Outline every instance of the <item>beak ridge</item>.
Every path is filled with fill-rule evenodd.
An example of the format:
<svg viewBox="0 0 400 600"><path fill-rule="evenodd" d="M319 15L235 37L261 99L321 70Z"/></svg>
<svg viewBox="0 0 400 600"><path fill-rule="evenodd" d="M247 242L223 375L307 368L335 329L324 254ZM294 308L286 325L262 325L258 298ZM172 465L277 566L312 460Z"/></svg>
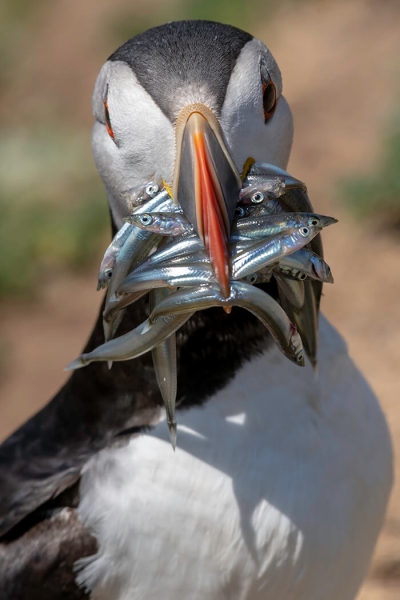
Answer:
<svg viewBox="0 0 400 600"><path fill-rule="evenodd" d="M177 155L175 175L173 185L173 196L179 203L205 245L223 294L228 298L229 294L230 260L229 251L230 227L234 214L241 184L238 172L222 139L218 122L211 110L202 105L193 105L192 111L185 110L184 119L178 117L177 126Z"/></svg>

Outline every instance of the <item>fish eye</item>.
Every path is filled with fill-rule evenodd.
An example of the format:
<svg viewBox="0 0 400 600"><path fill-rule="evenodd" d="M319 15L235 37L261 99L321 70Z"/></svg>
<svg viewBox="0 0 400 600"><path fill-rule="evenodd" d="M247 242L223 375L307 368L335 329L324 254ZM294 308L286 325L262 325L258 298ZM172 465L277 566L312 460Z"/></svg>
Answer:
<svg viewBox="0 0 400 600"><path fill-rule="evenodd" d="M318 226L320 221L316 218L314 218L310 219L310 222L309 222L311 226Z"/></svg>
<svg viewBox="0 0 400 600"><path fill-rule="evenodd" d="M303 361L304 357L304 353L302 350L297 354L296 359L298 363L299 361L299 363Z"/></svg>
<svg viewBox="0 0 400 600"><path fill-rule="evenodd" d="M308 237L310 233L310 231L308 227L301 227L299 230L300 235L302 235L304 237Z"/></svg>
<svg viewBox="0 0 400 600"><path fill-rule="evenodd" d="M245 215L245 211L243 207L237 207L235 210L235 216L240 217L244 217Z"/></svg>
<svg viewBox="0 0 400 600"><path fill-rule="evenodd" d="M275 112L277 99L276 98L276 90L275 86L271 80L267 84L263 83L262 84L263 101L264 119L266 124L269 121Z"/></svg>
<svg viewBox="0 0 400 600"><path fill-rule="evenodd" d="M264 194L263 193L258 191L259 192L255 192L251 197L251 202L255 204L258 204L263 202L265 198Z"/></svg>
<svg viewBox="0 0 400 600"><path fill-rule="evenodd" d="M158 192L159 190L159 186L156 184L150 183L146 186L145 191L146 195L150 197L150 198L154 198Z"/></svg>
<svg viewBox="0 0 400 600"><path fill-rule="evenodd" d="M299 273L298 278L301 281L305 281L303 280L307 279L307 275L304 273Z"/></svg>
<svg viewBox="0 0 400 600"><path fill-rule="evenodd" d="M152 215L145 214L140 216L140 221L142 225L146 225L146 226L151 224L153 220L154 219L150 216Z"/></svg>
<svg viewBox="0 0 400 600"><path fill-rule="evenodd" d="M251 284L255 284L257 281L257 276L256 274L252 274L248 276L247 275L246 281Z"/></svg>

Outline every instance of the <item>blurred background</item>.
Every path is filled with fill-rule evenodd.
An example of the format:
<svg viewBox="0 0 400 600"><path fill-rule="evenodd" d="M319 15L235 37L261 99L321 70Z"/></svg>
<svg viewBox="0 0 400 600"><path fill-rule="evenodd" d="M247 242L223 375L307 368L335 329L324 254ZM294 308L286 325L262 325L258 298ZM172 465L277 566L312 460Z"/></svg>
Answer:
<svg viewBox="0 0 400 600"><path fill-rule="evenodd" d="M250 31L269 45L282 70L285 94L294 112L295 138L289 172L307 183L315 210L340 218L340 224L324 233L325 254L335 276L335 286L326 286L322 308L347 339L350 351L381 400L392 434L395 448L400 449L400 73L400 2L396 0L296 0L113 0L0 0L0 118L1 122L0 161L0 434L2 440L45 403L65 380L63 369L79 352L91 330L101 299L96 290L98 265L110 237L106 199L91 158L90 141L92 88L101 65L122 42L148 27L177 19L203 18L227 22ZM358 600L398 600L400 596L400 479L397 465L397 483L370 573Z"/></svg>

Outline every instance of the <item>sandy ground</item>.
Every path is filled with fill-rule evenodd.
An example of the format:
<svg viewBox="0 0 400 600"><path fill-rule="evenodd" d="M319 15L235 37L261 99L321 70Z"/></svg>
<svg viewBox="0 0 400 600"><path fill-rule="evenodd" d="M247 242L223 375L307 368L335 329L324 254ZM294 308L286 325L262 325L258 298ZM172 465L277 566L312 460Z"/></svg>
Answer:
<svg viewBox="0 0 400 600"><path fill-rule="evenodd" d="M380 156L380 132L396 103L400 70L400 6L396 3L316 3L307 7L294 5L290 10L285 8L271 22L254 33L266 41L273 51L284 75L285 94L292 106L296 126L295 143L289 171L307 182L315 209L338 217L341 223L325 232L325 254L335 276L335 285L326 287L323 310L347 339L351 353L380 399L390 427L396 454L400 449L400 406L398 389L400 385L400 322L399 239L383 235L372 223L359 226L338 203L336 184L338 177L360 170L367 172ZM4 437L47 401L65 378L63 368L79 351L94 319L100 300L95 291L96 268L85 277L75 278L61 276L45 286L36 302L28 305L11 303L2 306L0 318L3 336L2 346L9 354L8 370L0 385L0 437ZM396 465L396 481L385 524L370 572L357 600L395 600L400 598L400 502L399 463Z"/></svg>

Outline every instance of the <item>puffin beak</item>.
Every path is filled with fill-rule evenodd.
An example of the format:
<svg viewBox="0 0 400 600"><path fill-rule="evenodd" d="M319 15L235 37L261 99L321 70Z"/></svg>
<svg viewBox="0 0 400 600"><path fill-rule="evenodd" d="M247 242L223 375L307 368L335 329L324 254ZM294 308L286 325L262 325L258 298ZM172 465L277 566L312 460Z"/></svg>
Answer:
<svg viewBox="0 0 400 600"><path fill-rule="evenodd" d="M229 297L230 261L229 250L230 228L236 206L241 185L240 177L223 140L219 124L213 112L203 104L195 104L186 107L181 111L176 124L176 142L177 152L173 185L173 197L181 206L183 211L204 243L221 290L225 297Z"/></svg>

